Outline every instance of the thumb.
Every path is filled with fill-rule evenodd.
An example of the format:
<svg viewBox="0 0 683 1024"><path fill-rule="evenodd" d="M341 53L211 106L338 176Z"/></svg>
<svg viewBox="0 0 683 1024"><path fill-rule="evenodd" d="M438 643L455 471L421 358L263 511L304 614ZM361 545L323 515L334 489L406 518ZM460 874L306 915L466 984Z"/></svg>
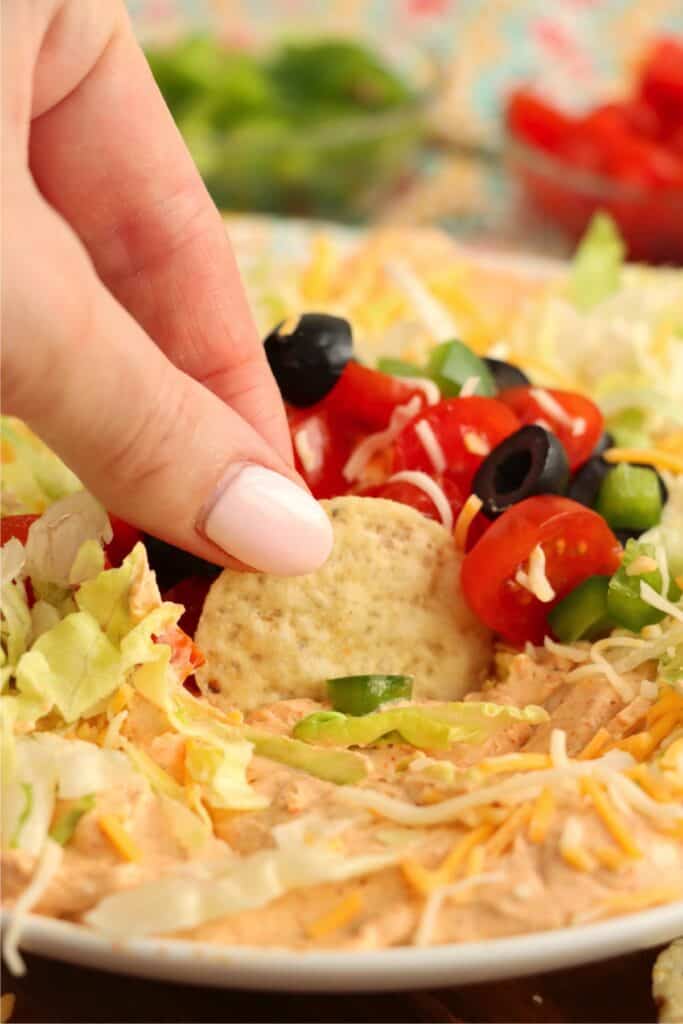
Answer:
<svg viewBox="0 0 683 1024"><path fill-rule="evenodd" d="M23 418L69 465L109 510L151 533L223 566L234 559L257 569L283 575L294 575L318 569L330 553L333 536L328 518L294 472L248 423L212 392L175 367L100 282L78 240L55 213L36 195L27 203L9 203L5 231L3 383L5 410Z"/></svg>

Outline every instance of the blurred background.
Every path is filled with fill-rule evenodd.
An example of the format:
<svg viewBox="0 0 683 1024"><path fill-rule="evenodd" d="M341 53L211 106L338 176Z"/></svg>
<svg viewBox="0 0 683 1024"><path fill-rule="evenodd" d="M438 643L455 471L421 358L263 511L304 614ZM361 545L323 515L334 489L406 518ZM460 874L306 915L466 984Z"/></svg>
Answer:
<svg viewBox="0 0 683 1024"><path fill-rule="evenodd" d="M632 259L683 264L683 2L677 0L374 0L128 0L133 20L158 82L218 205L224 209L361 224L434 225L475 244L555 255L568 254L596 209L606 209L618 222Z"/></svg>

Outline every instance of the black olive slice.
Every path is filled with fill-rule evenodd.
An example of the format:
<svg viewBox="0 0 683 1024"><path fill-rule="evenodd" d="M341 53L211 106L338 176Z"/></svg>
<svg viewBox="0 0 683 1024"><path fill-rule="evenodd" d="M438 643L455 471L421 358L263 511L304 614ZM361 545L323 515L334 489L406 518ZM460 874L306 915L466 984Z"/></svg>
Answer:
<svg viewBox="0 0 683 1024"><path fill-rule="evenodd" d="M287 402L300 407L310 406L321 400L334 386L353 354L352 334L350 325L346 319L322 313L307 313L302 315L292 332L288 334L280 333L281 323L269 334L264 343L267 358L282 395Z"/></svg>
<svg viewBox="0 0 683 1024"><path fill-rule="evenodd" d="M188 552L172 545L151 535L145 534L143 538L147 552L150 567L155 573L160 590L164 592L177 583L192 576L197 576L211 580L217 577L221 572L222 568Z"/></svg>
<svg viewBox="0 0 683 1024"><path fill-rule="evenodd" d="M614 439L611 434L607 432L603 432L591 454L591 457L603 455L606 450L615 446Z"/></svg>
<svg viewBox="0 0 683 1024"><path fill-rule="evenodd" d="M499 359L485 357L484 361L492 374L497 391L502 391L510 388L530 386L531 382L525 373L516 366Z"/></svg>
<svg viewBox="0 0 683 1024"><path fill-rule="evenodd" d="M579 468L572 478L567 491L568 497L588 507L594 507L603 480L613 466L605 461L600 454L594 454ZM655 467L642 463L631 463L644 468L649 469L656 473L663 505L667 502L669 495L668 489L662 477Z"/></svg>
<svg viewBox="0 0 683 1024"><path fill-rule="evenodd" d="M609 464L599 455L593 455L579 468L572 478L567 491L567 497L581 504L591 508L594 506L601 485L610 468Z"/></svg>
<svg viewBox="0 0 683 1024"><path fill-rule="evenodd" d="M545 493L564 494L569 478L569 468L567 456L563 446L554 434L537 425L529 425L523 427L495 447L481 465L474 478L473 490L482 500L484 513L494 519L511 506L531 496Z"/></svg>

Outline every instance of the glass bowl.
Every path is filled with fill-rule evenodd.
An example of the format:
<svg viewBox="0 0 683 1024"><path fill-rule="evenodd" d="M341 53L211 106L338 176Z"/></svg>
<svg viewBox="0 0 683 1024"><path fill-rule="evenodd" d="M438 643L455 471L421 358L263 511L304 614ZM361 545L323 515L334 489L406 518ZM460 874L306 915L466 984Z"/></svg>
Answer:
<svg viewBox="0 0 683 1024"><path fill-rule="evenodd" d="M618 225L625 242L630 259L655 263L683 264L683 190L624 182L566 164L538 148L509 136L506 141L505 162L509 173L518 186L520 200L525 206L560 228L574 241L580 238L594 213L601 210L610 214Z"/></svg>

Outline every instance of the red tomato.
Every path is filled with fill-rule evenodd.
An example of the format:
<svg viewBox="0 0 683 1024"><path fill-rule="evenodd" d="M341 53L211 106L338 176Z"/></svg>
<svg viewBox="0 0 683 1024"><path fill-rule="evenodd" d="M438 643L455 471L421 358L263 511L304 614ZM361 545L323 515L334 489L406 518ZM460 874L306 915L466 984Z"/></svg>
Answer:
<svg viewBox="0 0 683 1024"><path fill-rule="evenodd" d="M361 424L371 432L382 430L388 425L395 407L406 403L416 395L424 397L424 392L407 381L400 379L351 361L347 365L338 382L324 400L324 406L345 419Z"/></svg>
<svg viewBox="0 0 683 1024"><path fill-rule="evenodd" d="M406 481L397 481L393 482L389 480L381 484L365 488L359 492L360 496L381 498L408 505L428 518L440 523L442 519L433 501L425 491L413 484ZM444 493L449 502L455 523L469 494L457 479L449 475L432 477ZM471 548L487 529L491 521L480 512L472 522L468 531L467 548Z"/></svg>
<svg viewBox="0 0 683 1024"><path fill-rule="evenodd" d="M613 574L619 566L621 549L617 540L602 517L592 510L563 497L543 495L527 499L512 507L493 523L464 559L461 577L464 596L473 612L493 630L513 644L541 643L547 631L547 612L588 576ZM546 559L545 573L555 593L553 601L544 604L514 579L519 569L527 569L528 558L537 545L542 546Z"/></svg>
<svg viewBox="0 0 683 1024"><path fill-rule="evenodd" d="M342 420L323 404L319 403L311 408L289 410L288 415L295 457L295 466L308 485L313 495L318 499L329 498L347 493L350 485L341 472L356 444L364 435L359 429Z"/></svg>
<svg viewBox="0 0 683 1024"><path fill-rule="evenodd" d="M26 543L29 527L40 517L36 514L28 514L24 515L3 516L0 520L0 543L4 544L12 538L18 539L22 544Z"/></svg>
<svg viewBox="0 0 683 1024"><path fill-rule="evenodd" d="M566 139L574 133L575 120L547 103L530 90L518 89L513 92L508 101L506 116L508 126L512 134L525 141L550 152L558 152Z"/></svg>
<svg viewBox="0 0 683 1024"><path fill-rule="evenodd" d="M107 558L111 566L116 567L120 566L122 562L142 536L141 531L124 520L110 513L109 518L113 533L112 540L105 547Z"/></svg>
<svg viewBox="0 0 683 1024"><path fill-rule="evenodd" d="M186 634L179 626L175 626L154 638L157 643L166 644L171 647L171 663L178 673L181 683L193 674L195 670L205 663L205 658L191 637Z"/></svg>
<svg viewBox="0 0 683 1024"><path fill-rule="evenodd" d="M602 434L604 427L604 418L598 407L588 398L577 393L555 389L540 389L528 387L519 387L502 391L497 398L515 412L522 424L540 423L553 431L565 447L571 470L577 469L590 456ZM573 426L566 422L564 418L550 411L537 396L540 391L550 396L551 402L556 402L573 421Z"/></svg>
<svg viewBox="0 0 683 1024"><path fill-rule="evenodd" d="M654 47L642 71L640 87L640 94L649 103L665 118L677 124L683 119L683 42L673 38L662 38Z"/></svg>
<svg viewBox="0 0 683 1024"><path fill-rule="evenodd" d="M182 604L185 610L178 623L182 630L190 637L194 637L206 596L213 580L202 577L190 577L179 582L164 592L163 597L165 601Z"/></svg>
<svg viewBox="0 0 683 1024"><path fill-rule="evenodd" d="M447 399L425 409L410 422L395 440L393 466L395 472L408 469L421 470L433 476L434 467L416 431L417 424L424 422L430 426L444 454L449 475L456 477L467 495L473 478L486 453L519 428L519 419L507 406L495 399L473 396L472 397Z"/></svg>

